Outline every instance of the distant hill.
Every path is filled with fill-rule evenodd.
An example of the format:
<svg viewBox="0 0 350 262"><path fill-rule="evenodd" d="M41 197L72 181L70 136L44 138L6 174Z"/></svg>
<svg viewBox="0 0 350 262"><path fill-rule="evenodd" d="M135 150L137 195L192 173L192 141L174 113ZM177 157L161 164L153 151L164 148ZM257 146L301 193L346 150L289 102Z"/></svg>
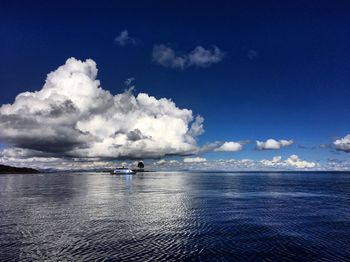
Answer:
<svg viewBox="0 0 350 262"><path fill-rule="evenodd" d="M30 168L23 168L8 166L4 165L0 165L0 174L26 174L41 173L38 170Z"/></svg>

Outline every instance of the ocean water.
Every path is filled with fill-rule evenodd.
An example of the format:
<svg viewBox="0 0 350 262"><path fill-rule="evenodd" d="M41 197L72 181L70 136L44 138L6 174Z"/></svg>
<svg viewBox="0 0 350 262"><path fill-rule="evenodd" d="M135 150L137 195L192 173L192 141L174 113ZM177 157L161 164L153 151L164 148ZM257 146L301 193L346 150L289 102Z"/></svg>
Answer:
<svg viewBox="0 0 350 262"><path fill-rule="evenodd" d="M214 261L350 261L350 173L188 173L184 172L164 173L160 172L118 176L100 173L69 173L22 175L0 175L0 261Z"/></svg>

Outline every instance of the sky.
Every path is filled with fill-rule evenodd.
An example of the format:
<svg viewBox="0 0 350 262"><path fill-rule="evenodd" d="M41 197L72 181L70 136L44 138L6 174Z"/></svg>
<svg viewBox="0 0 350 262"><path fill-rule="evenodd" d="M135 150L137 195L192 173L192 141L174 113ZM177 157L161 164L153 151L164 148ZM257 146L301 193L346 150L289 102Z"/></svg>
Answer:
<svg viewBox="0 0 350 262"><path fill-rule="evenodd" d="M0 107L0 163L43 168L90 168L112 166L123 161L129 164L142 160L154 169L214 169L218 170L313 169L350 170L350 17L348 13L350 5L347 1L310 1L152 1L100 2L80 1L13 1L3 4L0 11Z"/></svg>

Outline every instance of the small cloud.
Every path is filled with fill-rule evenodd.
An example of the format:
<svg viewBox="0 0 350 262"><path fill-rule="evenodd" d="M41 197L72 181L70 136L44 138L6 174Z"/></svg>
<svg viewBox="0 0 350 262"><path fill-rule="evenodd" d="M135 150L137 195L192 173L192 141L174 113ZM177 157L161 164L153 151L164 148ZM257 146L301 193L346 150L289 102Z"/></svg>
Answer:
<svg viewBox="0 0 350 262"><path fill-rule="evenodd" d="M207 67L213 64L220 62L224 58L224 54L218 47L214 46L214 48L210 50L211 49L206 49L201 46L197 46L188 56L189 66L194 65L194 66L203 67Z"/></svg>
<svg viewBox="0 0 350 262"><path fill-rule="evenodd" d="M253 60L257 58L259 55L259 54L256 50L252 49L250 49L247 54L247 56L249 60Z"/></svg>
<svg viewBox="0 0 350 262"><path fill-rule="evenodd" d="M215 46L211 49L206 49L201 46L198 46L193 50L187 54L179 55L171 48L162 44L160 45L155 45L153 49L152 56L152 61L162 66L175 69L180 69L182 70L191 66L202 67L202 68L211 66L213 64L220 62L224 58L224 54L219 48Z"/></svg>
<svg viewBox="0 0 350 262"><path fill-rule="evenodd" d="M283 147L289 146L289 145L293 144L293 140L281 140L269 139L264 142L262 141L258 141L257 139L256 143L257 149L262 150L274 150L279 149Z"/></svg>
<svg viewBox="0 0 350 262"><path fill-rule="evenodd" d="M219 152L234 152L239 151L243 149L243 145L241 143L237 142L236 142L230 141L232 142L225 142L219 147L215 149L214 150L214 151Z"/></svg>
<svg viewBox="0 0 350 262"><path fill-rule="evenodd" d="M166 160L162 159L158 161L153 164L159 165L162 165L166 164Z"/></svg>
<svg viewBox="0 0 350 262"><path fill-rule="evenodd" d="M154 62L162 66L172 68L183 69L185 68L186 58L184 57L180 57L175 55L175 51L172 49L164 45L157 45L153 47L152 58L153 62Z"/></svg>
<svg viewBox="0 0 350 262"><path fill-rule="evenodd" d="M183 162L186 163L202 163L207 161L206 158L198 157L187 157L183 159Z"/></svg>
<svg viewBox="0 0 350 262"><path fill-rule="evenodd" d="M121 46L125 46L129 44L134 45L136 44L136 39L129 36L128 30L124 30L120 32L120 35L115 38L115 43L116 43Z"/></svg>
<svg viewBox="0 0 350 262"><path fill-rule="evenodd" d="M344 137L336 140L333 143L337 151L350 152L350 134L349 134Z"/></svg>

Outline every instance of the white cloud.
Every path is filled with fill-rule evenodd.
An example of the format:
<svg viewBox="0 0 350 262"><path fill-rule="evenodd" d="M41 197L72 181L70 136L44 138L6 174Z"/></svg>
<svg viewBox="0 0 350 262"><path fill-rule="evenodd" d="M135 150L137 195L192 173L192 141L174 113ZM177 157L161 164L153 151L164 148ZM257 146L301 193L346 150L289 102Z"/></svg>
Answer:
<svg viewBox="0 0 350 262"><path fill-rule="evenodd" d="M293 144L293 140L281 140L269 139L264 142L265 141L256 141L256 145L259 150L268 150L279 149L283 147L288 146L292 144Z"/></svg>
<svg viewBox="0 0 350 262"><path fill-rule="evenodd" d="M291 155L286 161L286 163L290 166L298 168L312 168L316 166L316 163L312 162L308 162L300 159L297 155Z"/></svg>
<svg viewBox="0 0 350 262"><path fill-rule="evenodd" d="M264 165L266 166L270 166L272 167L280 165L282 158L281 156L276 156L271 159L273 160L263 160L259 161Z"/></svg>
<svg viewBox="0 0 350 262"><path fill-rule="evenodd" d="M115 42L119 45L122 46L126 46L128 44L135 45L136 43L136 39L129 36L128 30L124 30L120 32L120 35L115 38Z"/></svg>
<svg viewBox="0 0 350 262"><path fill-rule="evenodd" d="M234 152L242 150L243 148L242 144L238 142L234 142L232 141L230 142L225 142L219 147L215 149L214 150L214 151L219 152Z"/></svg>
<svg viewBox="0 0 350 262"><path fill-rule="evenodd" d="M144 93L140 93L135 97L130 89L120 94L114 95L100 86L100 81L96 80L97 72L96 63L92 60L81 61L71 57L65 64L49 74L42 89L35 92L25 92L18 95L13 103L0 106L0 140L5 142L7 146L25 149L33 155L82 157L119 158L152 158L161 157L166 155L187 154L198 149L195 137L203 132L203 117L194 118L191 110L178 108L171 100L163 98L159 99Z"/></svg>
<svg viewBox="0 0 350 262"><path fill-rule="evenodd" d="M292 155L283 161L282 156L276 156L269 160L235 159L230 159L208 160L202 157L186 157L181 161L174 159L146 160L145 165L146 170L153 170L157 171L162 170L166 171L187 170L205 170L212 171L216 170L229 171L258 171L263 170L267 171L286 170L298 170L302 169L311 170L350 170L350 161L346 160L331 159L323 165L310 161L301 160L297 155ZM0 150L0 164L19 166L24 166L42 169L71 170L79 170L84 169L88 170L103 169L111 169L123 165L129 167L136 167L139 162L130 160L125 162L98 158L72 158L43 156L32 156L28 150L12 148Z"/></svg>
<svg viewBox="0 0 350 262"><path fill-rule="evenodd" d="M194 66L203 67L207 67L211 65L219 62L224 58L224 54L218 47L214 47L212 50L203 48L202 46L197 46L188 56L188 60L189 66L194 65Z"/></svg>
<svg viewBox="0 0 350 262"><path fill-rule="evenodd" d="M322 167L326 170L334 170L343 171L345 170L350 171L350 160L334 159L328 159L326 165Z"/></svg>
<svg viewBox="0 0 350 262"><path fill-rule="evenodd" d="M165 67L181 69L184 69L191 66L204 67L208 67L213 64L220 62L224 58L224 54L218 47L214 47L211 49L206 49L201 46L198 46L193 50L189 53L180 55L171 48L162 44L160 45L155 45L153 49L152 56L152 60L156 63Z"/></svg>
<svg viewBox="0 0 350 262"><path fill-rule="evenodd" d="M281 156L276 156L269 160L259 160L261 161L250 159L228 159L210 160L200 157L190 157L181 162L176 160L161 160L154 163L156 170L190 170L227 171L259 171L263 170L267 171L286 170L299 170L303 169L308 170L350 170L350 161L340 163L342 164L322 166L317 163L303 160L297 156L293 155L284 160L283 160Z"/></svg>
<svg viewBox="0 0 350 262"><path fill-rule="evenodd" d="M208 161L204 158L200 157L185 157L183 160L184 163L202 163Z"/></svg>
<svg viewBox="0 0 350 262"><path fill-rule="evenodd" d="M292 155L283 161L281 156L276 156L271 160L262 160L259 162L265 166L266 166L274 168L279 168L283 169L290 168L296 168L300 169L307 168L313 168L317 166L318 165L314 162L310 162L303 160L302 160L296 155Z"/></svg>
<svg viewBox="0 0 350 262"><path fill-rule="evenodd" d="M156 165L163 165L167 163L167 161L163 159L160 160L156 162L153 163Z"/></svg>
<svg viewBox="0 0 350 262"><path fill-rule="evenodd" d="M203 132L204 134L204 128L203 126L204 118L200 116L196 116L195 120L192 124L190 129L188 133L190 134L188 135L195 137L201 135Z"/></svg>
<svg viewBox="0 0 350 262"><path fill-rule="evenodd" d="M276 156L274 157L273 157L271 161L274 163L276 163L280 161L281 161L282 157L280 156Z"/></svg>
<svg viewBox="0 0 350 262"><path fill-rule="evenodd" d="M157 63L165 67L175 68L184 69L187 62L186 61L186 57L178 57L175 55L175 51L170 48L165 46L166 45L155 45L153 49L152 56L152 60Z"/></svg>
<svg viewBox="0 0 350 262"><path fill-rule="evenodd" d="M343 138L338 139L333 142L333 143L338 151L350 152L350 134L347 135Z"/></svg>
<svg viewBox="0 0 350 262"><path fill-rule="evenodd" d="M153 165L159 167L164 167L170 169L174 167L176 167L180 165L180 162L177 160L173 160L175 159L169 160L162 159L154 162L153 161Z"/></svg>

